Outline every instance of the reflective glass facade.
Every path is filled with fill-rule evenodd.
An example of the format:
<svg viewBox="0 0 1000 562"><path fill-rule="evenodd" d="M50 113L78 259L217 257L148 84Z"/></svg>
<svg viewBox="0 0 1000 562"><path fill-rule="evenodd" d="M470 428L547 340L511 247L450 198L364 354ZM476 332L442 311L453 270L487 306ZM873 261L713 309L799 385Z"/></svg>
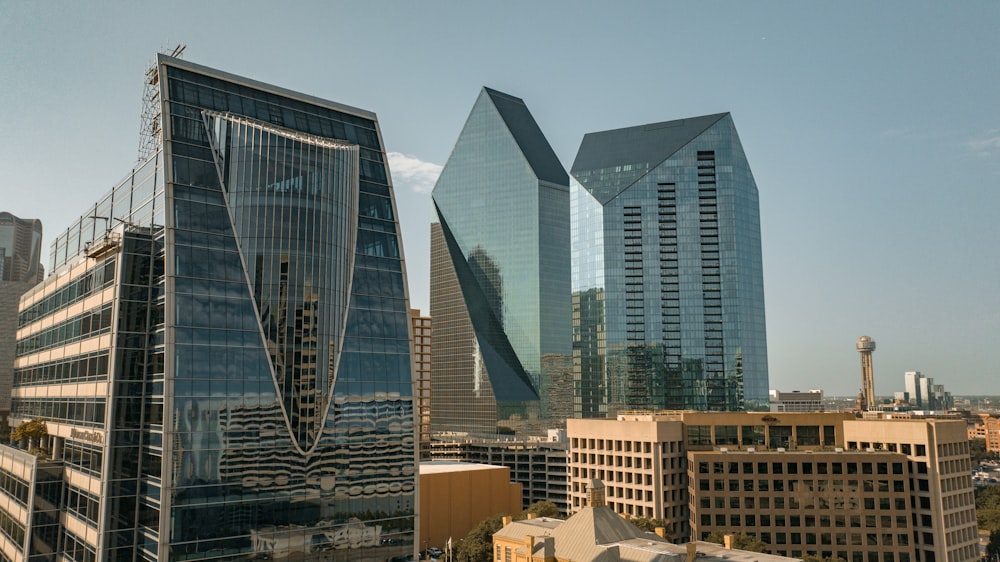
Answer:
<svg viewBox="0 0 1000 562"><path fill-rule="evenodd" d="M439 223L432 226L431 314L433 318L432 383L432 425L435 431L507 432L534 433L561 423L568 413L571 395L569 291L570 282L568 177L522 100L484 87L433 190L433 199Z"/></svg>
<svg viewBox="0 0 1000 562"><path fill-rule="evenodd" d="M110 325L84 318L89 333L73 332L81 346L56 350L75 371L63 372L34 349L19 354L17 376L33 385L15 394L15 405L52 411L24 411L21 419L44 415L58 450L52 457L76 470L100 477L100 494L84 503L94 533L67 531L54 545L75 545L105 560L245 560L249 558L328 560L386 559L414 552L415 455L409 310L395 206L375 115L160 55L156 75L162 111L160 149L53 244L52 264L70 269L81 282L68 284L89 315L112 303ZM23 341L33 343L47 316L77 309L70 294L50 308L45 295L65 290L38 289L22 313ZM37 396L68 396L62 385L91 379L95 396L80 396L77 402L38 404ZM46 339L53 347L70 342Z"/></svg>
<svg viewBox="0 0 1000 562"><path fill-rule="evenodd" d="M576 385L575 413L580 417L603 417L627 409L735 410L767 404L768 389L758 197L756 186L729 113L587 134L572 168L574 377Z"/></svg>

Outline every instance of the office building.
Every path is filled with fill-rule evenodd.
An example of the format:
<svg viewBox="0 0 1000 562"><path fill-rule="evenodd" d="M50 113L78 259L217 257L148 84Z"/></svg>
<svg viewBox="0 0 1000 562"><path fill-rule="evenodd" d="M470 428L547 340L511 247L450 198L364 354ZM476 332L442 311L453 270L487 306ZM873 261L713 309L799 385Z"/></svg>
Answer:
<svg viewBox="0 0 1000 562"><path fill-rule="evenodd" d="M849 562L864 562L870 559L898 562L914 561L914 535L909 508L911 475L905 455L885 451L871 452L815 451L809 455L793 452L754 452L740 451L690 451L689 478L692 491L691 516L692 536L703 537L714 531L730 532L734 530L752 535L767 544L770 552L799 558L808 554L829 558L838 557Z"/></svg>
<svg viewBox="0 0 1000 562"><path fill-rule="evenodd" d="M578 417L603 417L631 409L682 409L724 411L768 408L768 381L758 191L730 114L726 113L586 134L571 169L573 232L573 294L574 378L578 389L576 409Z"/></svg>
<svg viewBox="0 0 1000 562"><path fill-rule="evenodd" d="M432 426L435 432L544 434L547 429L560 426L569 412L572 392L570 299L569 210L568 176L522 100L488 88L483 88L431 193L438 221L431 226L430 314L433 318L432 382Z"/></svg>
<svg viewBox="0 0 1000 562"><path fill-rule="evenodd" d="M137 167L57 238L52 247L52 275L21 297L11 419L18 423L41 417L48 429L37 456L3 447L0 469L18 485L3 489L1 552L9 560L245 560L251 558L330 560L382 559L414 553L416 462L409 308L393 193L375 114L198 65L161 54L147 74L140 159Z"/></svg>
<svg viewBox="0 0 1000 562"><path fill-rule="evenodd" d="M664 538L664 528L658 528L655 533L643 532L630 522L619 516L604 503L604 484L598 479L587 484L588 504L565 521L545 517L514 521L504 517L504 527L493 535L493 562L555 562L560 559L582 562L778 562L795 560L784 556L733 549L730 536L726 537L727 544L722 545L710 542L692 541L681 547Z"/></svg>
<svg viewBox="0 0 1000 562"><path fill-rule="evenodd" d="M798 391L784 392L777 390L770 390L770 411L775 412L820 412L824 411L823 396L822 390L811 390L804 392Z"/></svg>
<svg viewBox="0 0 1000 562"><path fill-rule="evenodd" d="M428 316L422 316L419 310L411 309L410 315L414 346L414 357L413 361L415 370L414 387L416 406L415 416L417 425L418 442L418 455L421 461L430 460L431 424L431 405L430 400L432 333L432 319Z"/></svg>
<svg viewBox="0 0 1000 562"><path fill-rule="evenodd" d="M41 281L44 276L44 269L40 262L42 238L42 225L39 219L21 219L8 212L0 212L0 281L27 282L34 284Z"/></svg>
<svg viewBox="0 0 1000 562"><path fill-rule="evenodd" d="M924 419L875 420L864 419L844 422L844 436L847 450L899 452L907 458L912 476L910 507L913 521L913 540L917 562L958 562L979 560L978 535L966 420Z"/></svg>
<svg viewBox="0 0 1000 562"><path fill-rule="evenodd" d="M539 501L549 501L556 505L562 514L570 511L567 475L568 446L565 430L550 430L548 437L532 436L496 436L490 438L465 434L437 434L431 444L431 456L433 460L461 461L508 467L511 481L521 485L523 509Z"/></svg>
<svg viewBox="0 0 1000 562"><path fill-rule="evenodd" d="M958 562L977 560L975 507L965 421L961 420L876 418L856 420L853 413L735 413L680 412L622 414L615 420L569 420L567 431L570 442L570 499L573 512L586 505L588 480L598 477L607 483L607 505L619 514L666 519L669 538L677 542L703 538L713 531L745 532L767 544L771 553L800 557L805 555L838 556L850 562Z"/></svg>
<svg viewBox="0 0 1000 562"><path fill-rule="evenodd" d="M15 344L15 335L17 327L17 311L20 295L44 278L44 269L40 262L42 237L42 223L36 219L21 219L8 212L0 212L0 418L0 425L5 424L10 405L10 392L12 381Z"/></svg>

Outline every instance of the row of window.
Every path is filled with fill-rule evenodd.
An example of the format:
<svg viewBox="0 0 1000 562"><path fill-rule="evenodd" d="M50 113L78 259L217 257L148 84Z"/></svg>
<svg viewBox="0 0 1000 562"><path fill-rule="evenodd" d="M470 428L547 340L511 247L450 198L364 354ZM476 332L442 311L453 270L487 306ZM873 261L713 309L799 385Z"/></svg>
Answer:
<svg viewBox="0 0 1000 562"><path fill-rule="evenodd" d="M109 364L107 351L101 351L77 356L70 359L44 363L25 368L15 369L13 377L13 387L23 386L42 385L67 382L89 382L107 379Z"/></svg>
<svg viewBox="0 0 1000 562"><path fill-rule="evenodd" d="M34 321L102 290L114 282L116 260L112 256L101 265L92 269L77 279L31 306L20 312L18 326L22 327Z"/></svg>
<svg viewBox="0 0 1000 562"><path fill-rule="evenodd" d="M9 515L6 511L0 510L0 531L16 544L21 545L24 543L25 529L21 523Z"/></svg>
<svg viewBox="0 0 1000 562"><path fill-rule="evenodd" d="M850 494L863 492L868 493L888 493L891 487L893 492L906 493L906 486L904 480L883 480L847 480L845 485L845 480L808 480L788 479L787 484L787 491L793 492L800 491L815 492L846 492ZM759 491L764 492L771 491L782 492L786 491L786 480L780 479L773 480L763 479L745 479L741 480L733 479L728 480L722 479L699 479L699 489L703 491L713 490L718 491L741 491L748 492Z"/></svg>
<svg viewBox="0 0 1000 562"><path fill-rule="evenodd" d="M5 493L18 501L23 506L27 506L29 489L27 482L5 471L0 471L0 487Z"/></svg>
<svg viewBox="0 0 1000 562"><path fill-rule="evenodd" d="M874 474L887 475L891 466L892 474L900 475L904 473L902 462L844 462L800 462L756 462L727 462L719 461L711 462L699 461L698 466L698 474L807 474Z"/></svg>
<svg viewBox="0 0 1000 562"><path fill-rule="evenodd" d="M15 398L12 402L10 417L28 419L43 418L58 422L63 422L90 427L104 428L105 419L105 398L68 398L22 399Z"/></svg>
<svg viewBox="0 0 1000 562"><path fill-rule="evenodd" d="M768 444L772 447L786 447L793 443L802 446L835 446L835 426L784 426L780 425L766 426L729 426L687 425L687 441L689 445L743 445L750 446Z"/></svg>
<svg viewBox="0 0 1000 562"><path fill-rule="evenodd" d="M16 355L21 356L74 342L110 331L112 311L112 305L109 303L100 308L89 311L18 341Z"/></svg>
<svg viewBox="0 0 1000 562"><path fill-rule="evenodd" d="M838 515L834 516L826 515L819 516L791 514L792 515L766 513L750 514L724 514L702 513L699 517L701 526L706 527L713 525L730 529L746 527L795 527L818 528L843 528L894 529L905 530L910 528L909 519L904 515L888 516L862 515Z"/></svg>
<svg viewBox="0 0 1000 562"><path fill-rule="evenodd" d="M99 525L98 524L100 505L98 498L87 492L73 486L68 486L66 490L66 496L62 507L73 513L95 526Z"/></svg>

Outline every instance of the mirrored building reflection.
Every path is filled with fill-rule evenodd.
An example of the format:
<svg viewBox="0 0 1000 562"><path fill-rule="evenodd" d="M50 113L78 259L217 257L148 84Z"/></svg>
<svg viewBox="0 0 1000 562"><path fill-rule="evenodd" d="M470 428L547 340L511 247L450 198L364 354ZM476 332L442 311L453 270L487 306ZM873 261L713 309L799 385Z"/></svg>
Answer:
<svg viewBox="0 0 1000 562"><path fill-rule="evenodd" d="M730 115L726 113L586 134L571 170L573 229L573 342L576 417L606 417L622 410L653 409L735 410L767 406L768 384L758 192Z"/></svg>
<svg viewBox="0 0 1000 562"><path fill-rule="evenodd" d="M23 502L2 514L12 530L0 544L5 560L380 560L414 554L415 440L409 310L398 222L378 123L373 113L246 79L161 54L147 76L146 150L135 170L52 243L52 275L21 298L11 418L15 424L42 418L48 434L0 451L6 474L24 484Z"/></svg>
<svg viewBox="0 0 1000 562"><path fill-rule="evenodd" d="M572 400L570 320L569 192L567 175L522 99L483 87L432 193L438 222L431 225L431 269L430 314L434 318L431 380L432 428L436 432L545 434L546 429L562 425Z"/></svg>

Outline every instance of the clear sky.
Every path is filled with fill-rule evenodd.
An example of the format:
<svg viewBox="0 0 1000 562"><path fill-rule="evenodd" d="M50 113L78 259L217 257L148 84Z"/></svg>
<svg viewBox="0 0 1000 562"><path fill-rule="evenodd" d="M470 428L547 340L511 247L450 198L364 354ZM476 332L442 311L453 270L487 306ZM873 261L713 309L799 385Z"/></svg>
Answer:
<svg viewBox="0 0 1000 562"><path fill-rule="evenodd" d="M569 169L584 133L725 111L732 113L760 191L771 387L784 390L822 388L830 395L856 394L862 378L854 341L866 333L878 342L874 358L877 393L903 390L903 371L919 370L956 394L1000 394L997 360L1000 335L1000 2L589 2L569 1L273 2L73 2L0 0L0 210L44 221L46 243L131 170L137 155L143 73L157 52L185 43L187 60L377 112L390 159L402 224L412 306L428 310L430 191L483 84L523 98L565 166Z"/></svg>

